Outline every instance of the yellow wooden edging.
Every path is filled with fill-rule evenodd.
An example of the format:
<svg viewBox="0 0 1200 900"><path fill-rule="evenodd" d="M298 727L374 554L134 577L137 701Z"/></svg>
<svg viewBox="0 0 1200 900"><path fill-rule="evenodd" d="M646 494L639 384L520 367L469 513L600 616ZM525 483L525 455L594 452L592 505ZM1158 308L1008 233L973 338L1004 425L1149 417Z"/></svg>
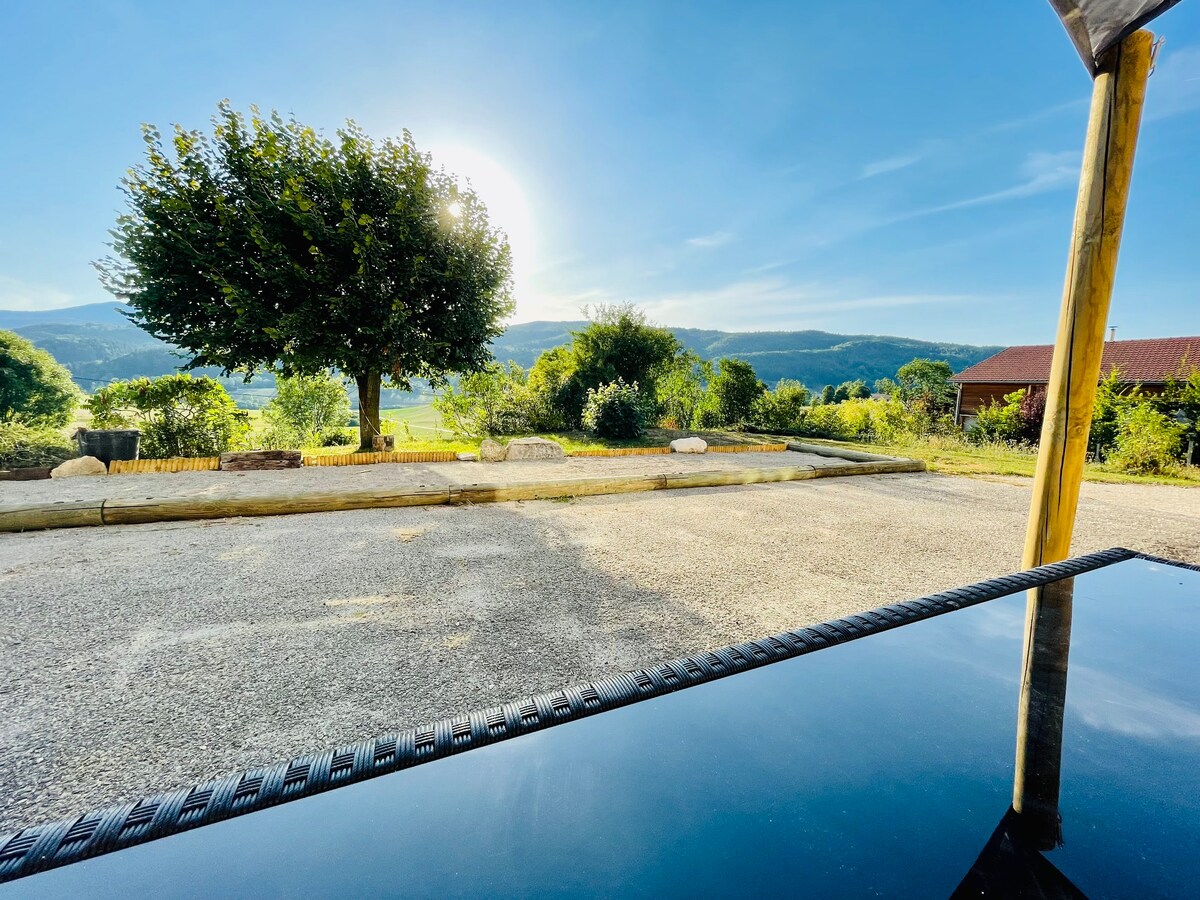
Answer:
<svg viewBox="0 0 1200 900"><path fill-rule="evenodd" d="M670 447L635 447L633 448L608 448L572 451L569 455L573 457L612 457L658 455L670 454Z"/></svg>
<svg viewBox="0 0 1200 900"><path fill-rule="evenodd" d="M114 460L109 463L108 470L110 475L122 474L173 473L185 471L214 471L219 469L219 457L204 457L202 458L174 458L160 459Z"/></svg>
<svg viewBox="0 0 1200 900"><path fill-rule="evenodd" d="M788 449L786 442L779 444L758 444L736 445L709 445L706 452L722 452L727 453L750 452L781 452Z"/></svg>
<svg viewBox="0 0 1200 900"><path fill-rule="evenodd" d="M422 463L455 461L458 455L453 451L395 451L393 452L363 452L316 456L305 456L302 463L306 466L340 466L363 465L382 463Z"/></svg>

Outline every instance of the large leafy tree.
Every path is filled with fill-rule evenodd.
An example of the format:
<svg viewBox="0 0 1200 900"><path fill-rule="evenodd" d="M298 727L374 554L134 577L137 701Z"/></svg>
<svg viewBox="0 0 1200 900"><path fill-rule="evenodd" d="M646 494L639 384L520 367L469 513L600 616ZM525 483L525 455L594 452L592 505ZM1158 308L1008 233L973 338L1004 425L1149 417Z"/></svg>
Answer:
<svg viewBox="0 0 1200 900"><path fill-rule="evenodd" d="M367 447L379 429L379 394L383 377L406 389L417 376L439 383L448 373L479 371L490 359L489 345L512 307L510 251L504 234L490 224L483 203L417 149L410 134L376 142L351 122L331 140L295 120L252 112L248 119L225 103L220 104L211 137L176 126L168 147L157 129L145 127L146 160L122 182L129 206L113 231L115 255L97 264L106 286L133 307L133 322L192 354L187 367L213 366L247 376L269 367L285 374L313 375L333 366L354 379L359 390L360 442Z"/></svg>
<svg viewBox="0 0 1200 900"><path fill-rule="evenodd" d="M70 373L47 352L36 347L32 343L12 332L0 330L0 423L10 422L37 427L61 427L67 425L81 395L72 380Z"/></svg>

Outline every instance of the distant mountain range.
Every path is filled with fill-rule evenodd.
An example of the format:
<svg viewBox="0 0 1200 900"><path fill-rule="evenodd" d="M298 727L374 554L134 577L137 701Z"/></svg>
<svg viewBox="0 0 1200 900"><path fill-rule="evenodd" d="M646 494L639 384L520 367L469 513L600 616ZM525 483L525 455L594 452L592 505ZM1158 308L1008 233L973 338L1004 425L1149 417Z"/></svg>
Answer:
<svg viewBox="0 0 1200 900"><path fill-rule="evenodd" d="M673 327L674 333L687 348L708 359L734 355L752 364L761 379L772 385L781 378L794 378L815 389L859 378L872 385L876 379L893 375L900 366L916 357L946 360L957 371L992 355L1002 347L931 342L892 336L838 334L820 331L731 332ZM0 310L0 329L13 330L50 352L70 370L85 391L117 379L168 374L182 363L177 350L134 326L121 314L121 304L110 302L36 312ZM542 351L571 342L571 332L586 326L584 321L525 323L511 326L492 345L496 358L530 367ZM246 384L239 378L221 379L242 405L259 406L274 393L274 379L265 374ZM385 406L424 401L426 396L406 397L400 392L389 392L398 396L385 398ZM215 370L200 370L200 374L219 375Z"/></svg>

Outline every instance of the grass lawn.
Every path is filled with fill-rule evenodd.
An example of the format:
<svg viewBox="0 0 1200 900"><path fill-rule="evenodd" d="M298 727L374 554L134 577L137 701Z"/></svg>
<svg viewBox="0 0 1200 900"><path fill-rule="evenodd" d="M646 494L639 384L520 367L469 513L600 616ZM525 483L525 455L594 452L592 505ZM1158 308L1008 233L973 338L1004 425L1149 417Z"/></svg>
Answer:
<svg viewBox="0 0 1200 900"><path fill-rule="evenodd" d="M927 463L929 470L946 474L977 476L1034 476L1036 453L997 445L967 445L960 442L932 437L922 441L891 445L845 442L808 438L802 439L808 442L893 455L901 455L923 460ZM1185 486L1200 486L1200 467L1178 467L1174 474L1157 476L1135 475L1117 471L1098 463L1087 463L1083 477L1087 481L1113 483L1165 484Z"/></svg>

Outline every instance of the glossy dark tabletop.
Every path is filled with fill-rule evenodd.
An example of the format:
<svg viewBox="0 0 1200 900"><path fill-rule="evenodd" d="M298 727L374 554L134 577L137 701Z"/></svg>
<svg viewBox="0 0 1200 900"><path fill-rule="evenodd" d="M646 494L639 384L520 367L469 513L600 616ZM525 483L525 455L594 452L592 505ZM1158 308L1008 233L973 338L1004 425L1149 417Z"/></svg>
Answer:
<svg viewBox="0 0 1200 900"><path fill-rule="evenodd" d="M559 726L7 884L0 897L682 896L947 897L962 882L1011 804L1024 597L1018 594ZM1044 857L1084 895L1096 897L1185 897L1200 894L1200 573L1134 558L1076 577L1063 747L1061 805L1064 845Z"/></svg>

